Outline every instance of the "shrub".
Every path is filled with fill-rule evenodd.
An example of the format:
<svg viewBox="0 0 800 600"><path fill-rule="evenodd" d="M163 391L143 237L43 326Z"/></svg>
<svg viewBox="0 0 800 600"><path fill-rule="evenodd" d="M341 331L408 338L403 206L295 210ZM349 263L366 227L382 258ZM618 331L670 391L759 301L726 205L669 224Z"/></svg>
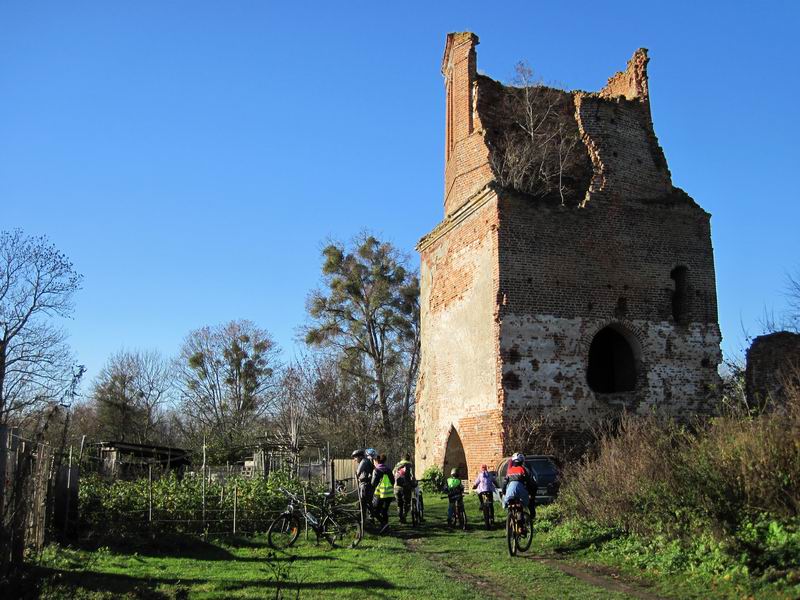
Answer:
<svg viewBox="0 0 800 600"><path fill-rule="evenodd" d="M566 470L559 507L568 518L618 531L618 552L633 556L640 552L659 552L663 560L657 567L663 570L686 568L718 573L734 565L744 573L789 568L800 552L800 394L796 393L792 401L780 411L762 414L734 413L713 419L694 430L653 416L641 418L623 417L617 429L599 436L596 455ZM642 556L638 562L651 560Z"/></svg>
<svg viewBox="0 0 800 600"><path fill-rule="evenodd" d="M429 466L424 472L420 484L424 492L432 494L436 493L443 489L445 485L445 480L443 472L441 468L437 466Z"/></svg>

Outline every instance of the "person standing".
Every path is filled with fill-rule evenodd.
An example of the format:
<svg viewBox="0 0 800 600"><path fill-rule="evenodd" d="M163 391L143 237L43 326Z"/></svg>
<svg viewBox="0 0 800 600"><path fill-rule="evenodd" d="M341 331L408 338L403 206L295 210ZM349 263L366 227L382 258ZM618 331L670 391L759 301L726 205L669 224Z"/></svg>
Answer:
<svg viewBox="0 0 800 600"><path fill-rule="evenodd" d="M414 489L417 483L415 478L414 467L409 453L405 453L401 461L396 464L393 471L395 479L395 493L397 500L398 515L401 523L407 523L406 519L411 507L411 501Z"/></svg>
<svg viewBox="0 0 800 600"><path fill-rule="evenodd" d="M390 504L394 498L394 488L395 480L392 472L386 464L386 455L382 454L377 457L374 470L372 474L371 484L374 491L374 504L375 514L381 526L380 533L385 533L389 527L389 518L388 513Z"/></svg>
<svg viewBox="0 0 800 600"><path fill-rule="evenodd" d="M362 517L362 523L368 518L372 518L372 508L373 488L371 482L374 466L371 458L377 454L373 448L357 450L352 453L353 459L359 461L356 471L356 477L358 485L360 506Z"/></svg>

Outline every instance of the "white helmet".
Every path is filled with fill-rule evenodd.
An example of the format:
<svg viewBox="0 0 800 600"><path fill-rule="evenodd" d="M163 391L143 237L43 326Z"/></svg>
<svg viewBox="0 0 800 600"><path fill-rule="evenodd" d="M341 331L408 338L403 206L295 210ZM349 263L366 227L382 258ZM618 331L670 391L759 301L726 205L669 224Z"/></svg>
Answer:
<svg viewBox="0 0 800 600"><path fill-rule="evenodd" d="M511 462L514 464L520 464L524 463L525 459L525 457L522 453L516 452L511 457Z"/></svg>

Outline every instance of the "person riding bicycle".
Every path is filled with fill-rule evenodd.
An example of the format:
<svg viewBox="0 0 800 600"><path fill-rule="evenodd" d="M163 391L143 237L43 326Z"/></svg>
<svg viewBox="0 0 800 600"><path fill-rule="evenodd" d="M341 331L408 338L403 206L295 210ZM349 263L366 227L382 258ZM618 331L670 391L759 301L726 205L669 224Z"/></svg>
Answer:
<svg viewBox="0 0 800 600"><path fill-rule="evenodd" d="M462 482L458 475L458 468L452 468L449 477L446 482L446 489L448 497L448 515L447 522L448 526L452 526L455 515L456 508L459 508L463 513L463 500L464 490Z"/></svg>
<svg viewBox="0 0 800 600"><path fill-rule="evenodd" d="M506 509L511 500L519 500L524 506L528 505L532 519L535 515L535 496L537 487L537 483L535 478L529 469L524 465L525 459L523 454L517 452L512 455L502 490L503 498L503 505Z"/></svg>
<svg viewBox="0 0 800 600"><path fill-rule="evenodd" d="M358 483L360 503L364 518L368 517L372 518L372 501L374 488L372 486L371 482L374 466L371 459L377 454L373 448L361 449L354 451L352 455L353 459L359 461L356 471L356 478Z"/></svg>
<svg viewBox="0 0 800 600"><path fill-rule="evenodd" d="M386 456L382 454L377 457L374 470L372 474L371 484L374 491L374 504L375 514L381 526L380 533L385 533L389 526L388 522L389 518L388 514L389 506L394 498L394 489L395 479L390 469L386 464Z"/></svg>
<svg viewBox="0 0 800 600"><path fill-rule="evenodd" d="M490 514L490 519L494 520L493 494L496 489L494 477L489 471L486 464L482 464L479 472L473 485L473 489L476 489L481 503L488 503Z"/></svg>
<svg viewBox="0 0 800 600"><path fill-rule="evenodd" d="M398 515L401 523L407 523L406 517L410 511L412 498L414 489L417 483L414 473L414 467L409 453L405 453L401 461L396 464L393 470L395 481L395 486L394 490L397 499Z"/></svg>

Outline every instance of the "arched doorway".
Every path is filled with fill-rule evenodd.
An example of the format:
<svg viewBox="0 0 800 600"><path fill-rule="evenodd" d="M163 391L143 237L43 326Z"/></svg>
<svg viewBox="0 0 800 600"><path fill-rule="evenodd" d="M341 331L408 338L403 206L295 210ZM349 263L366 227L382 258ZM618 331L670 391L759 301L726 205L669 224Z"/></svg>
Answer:
<svg viewBox="0 0 800 600"><path fill-rule="evenodd" d="M587 381L591 389L598 393L616 393L633 391L636 387L637 371L636 356L634 350L625 335L612 326L607 326L597 333L591 343L589 351L587 373Z"/></svg>
<svg viewBox="0 0 800 600"><path fill-rule="evenodd" d="M461 478L468 478L468 468L467 461L463 445L459 435L455 428L451 428L448 439L445 451L444 466L444 471L445 477L449 476L451 469L458 468L458 476Z"/></svg>

